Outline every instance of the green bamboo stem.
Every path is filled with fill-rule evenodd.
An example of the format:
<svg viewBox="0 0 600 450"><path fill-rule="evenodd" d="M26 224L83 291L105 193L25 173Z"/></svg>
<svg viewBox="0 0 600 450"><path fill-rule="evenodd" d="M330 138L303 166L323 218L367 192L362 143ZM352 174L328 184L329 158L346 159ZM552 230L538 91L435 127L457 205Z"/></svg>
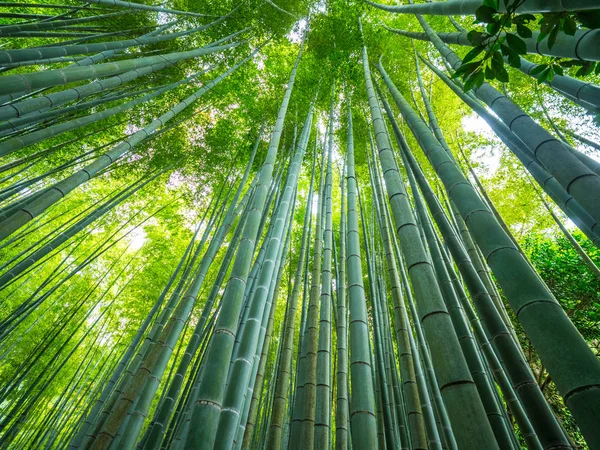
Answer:
<svg viewBox="0 0 600 450"><path fill-rule="evenodd" d="M0 50L0 64L13 64L15 63L76 55L88 53L95 53L114 50L121 50L133 47L149 45L169 41L194 34L224 21L231 13L226 16L224 16L208 24L178 32L156 36L142 36L135 38L118 41L111 41L56 47L46 47L5 50Z"/></svg>
<svg viewBox="0 0 600 450"><path fill-rule="evenodd" d="M381 331L383 327L381 320L379 306L379 295L377 283L377 277L374 266L375 253L374 244L372 251L369 248L369 240L367 237L367 227L363 225L362 230L369 281L369 285L370 297L372 306L374 351L373 360L376 371L374 381L380 397L380 414L381 420L379 424L383 429L383 436L380 436L380 444L384 440L386 448L406 448L406 445L400 445L398 434L392 418L392 410L390 404L390 398L388 380L386 376L386 370L383 359L383 347ZM361 213L361 223L366 224L364 213L364 207L359 195L359 205ZM374 239L375 233L375 222L373 219L370 234Z"/></svg>
<svg viewBox="0 0 600 450"><path fill-rule="evenodd" d="M306 121L300 143L289 166L287 180L281 197L270 221L273 231L266 244L265 260L260 272L256 293L251 299L248 318L245 326L238 337L240 343L239 352L235 355L228 375L230 380L224 394L222 410L216 432L215 447L224 449L232 447L238 427L243 406L245 391L248 385L253 386L254 382L252 375L253 367L250 360L261 347L259 335L263 316L268 316L269 306L268 297L272 291L268 286L276 280L278 255L282 250L282 245L286 231L287 218L298 180L300 166L304 156L312 123L312 107Z"/></svg>
<svg viewBox="0 0 600 450"><path fill-rule="evenodd" d="M158 97L163 94L193 81L204 74L206 70L200 72L136 98L130 101L119 104L101 111L46 127L42 129L25 134L18 137L10 138L0 143L0 156L6 155L47 139L52 138L66 132L74 130L97 122L126 111ZM43 113L35 116L41 117L50 116L54 114ZM126 94L123 97L130 95Z"/></svg>
<svg viewBox="0 0 600 450"><path fill-rule="evenodd" d="M395 315L395 329L403 390L403 396L407 411L407 417L412 448L417 449L427 449L427 437L421 409L421 403L416 378L413 357L409 339L410 329L410 324L402 295L400 279L392 245L391 232L388 226L388 221L381 218L381 228L389 275ZM381 216L387 207L384 202L384 195L380 180L380 175L377 164L373 164L374 170L373 182L378 202L378 210ZM371 141L371 155L375 163L375 150Z"/></svg>
<svg viewBox="0 0 600 450"><path fill-rule="evenodd" d="M534 450L541 450L542 448L538 438L524 409L514 390L508 377L486 335L483 327L468 298L461 282L458 278L451 260L440 242L440 246L445 263L454 287L459 297L462 306L470 323L479 346L484 355L492 373L500 388L507 406L514 416L520 431L529 449Z"/></svg>
<svg viewBox="0 0 600 450"><path fill-rule="evenodd" d="M257 404L257 399L254 394L256 390L261 390L267 376L269 396L269 408L264 411L264 417L261 423L261 441L264 447L266 443L271 421L273 405L275 398L276 371L280 366L283 348L279 344L276 348L276 359L272 364L271 377L267 372L267 363L271 358L270 346L272 341L276 303L280 296L281 285L290 245L297 202L297 189L294 190L291 210L288 214L288 221L285 242L279 253L279 268L276 275L272 280L268 301L269 315L266 310L263 316L266 320L266 328L262 326L259 344L254 359L254 364L251 379L255 381L248 387L243 414L234 444L237 450L242 448L244 440L246 427L250 421L256 423L256 417L253 410ZM288 284L286 298L290 298L292 287ZM261 351L257 352L259 347Z"/></svg>
<svg viewBox="0 0 600 450"><path fill-rule="evenodd" d="M189 51L172 53L164 55L144 57L99 64L90 66L70 67L39 72L34 72L17 75L7 75L0 77L0 95L31 92L38 89L64 85L72 82L92 79L115 75L160 63L172 64L182 60L209 54L236 47L241 43L233 43L220 46L208 46Z"/></svg>
<svg viewBox="0 0 600 450"><path fill-rule="evenodd" d="M78 89L67 89L62 91L40 96L34 98L30 98L46 89L39 89L32 92L25 98L20 97L19 93L0 96L0 104L11 103L4 106L0 106L0 119L16 118L34 111L39 108L57 106L65 103L70 100L77 100L86 96L92 93L98 92L103 89L86 93L87 86L79 86ZM90 83L91 86L104 86L104 83L108 83L117 81L117 85L128 81L128 77L132 77L136 78L154 70L158 70L167 66L162 64L158 64L142 68L110 78ZM80 66L85 66L95 64L120 53L120 49L111 51L103 52L90 56L84 57L67 67ZM143 35L142 37L147 37L159 34L173 26L177 22L170 22ZM10 64L4 67L10 68ZM82 90L81 94L76 91ZM16 104L12 102L19 100Z"/></svg>
<svg viewBox="0 0 600 450"><path fill-rule="evenodd" d="M395 224L401 247L404 253L418 306L419 316L430 346L438 383L452 423L458 445L465 448L497 448L491 428L485 417L484 409L469 371L436 280L433 268L427 257L395 158L385 132L383 120L371 78L366 47L363 46L363 63L369 101L378 150L384 176L387 194L391 205Z"/></svg>
<svg viewBox="0 0 600 450"><path fill-rule="evenodd" d="M350 359L351 379L352 385L362 387L350 391L350 427L353 448L377 448L379 444L377 432L375 393L373 387L373 368L371 363L368 319L363 281L360 243L358 231L358 220L357 199L358 193L354 157L354 142L351 105L348 101L347 110L348 136L347 147L347 215L347 248L348 252L346 261L348 278L348 307L350 315L349 324Z"/></svg>
<svg viewBox="0 0 600 450"><path fill-rule="evenodd" d="M462 349L481 398L489 421L499 446L507 449L514 448L511 436L497 403L492 388L487 377L485 368L482 363L470 329L464 317L462 309L452 283L436 239L436 236L422 200L418 192L415 180L408 161L404 160L417 211L420 217L420 222L425 234L441 288L453 323L459 337Z"/></svg>
<svg viewBox="0 0 600 450"><path fill-rule="evenodd" d="M123 12L115 12L106 14L63 20L48 22L37 22L33 23L19 24L0 26L0 36L9 36L13 33L27 31L38 31L52 29L62 26L91 22L107 19L131 13L128 11Z"/></svg>
<svg viewBox="0 0 600 450"><path fill-rule="evenodd" d="M277 371L277 379L274 390L275 394L267 444L267 448L271 450L278 450L282 448L282 437L284 417L288 400L289 384L292 379L291 375L296 311L305 264L308 242L310 238L309 224L312 216L312 200L314 189L314 180L316 161L316 147L313 156L313 163L309 190L301 243L294 280L294 286L286 314L284 324L282 328L283 337L281 341L282 350L279 365Z"/></svg>
<svg viewBox="0 0 600 450"><path fill-rule="evenodd" d="M600 52L594 44L599 38L600 34L598 30L578 29L573 36L567 35L563 33L559 34L555 44L550 49L547 39L538 42L539 32L534 31L531 38L521 38L526 45L527 53L589 61L600 61ZM434 35L446 44L452 44L464 46L473 46L467 36L468 32L441 32ZM431 39L428 33L406 31L393 28L385 27L390 31L403 36L418 40L429 41ZM499 36L504 37L506 33L502 32Z"/></svg>
<svg viewBox="0 0 600 450"><path fill-rule="evenodd" d="M586 145L600 151L600 144L592 140L578 134L569 129L565 129L565 132L577 140Z"/></svg>
<svg viewBox="0 0 600 450"><path fill-rule="evenodd" d="M291 427L292 441L299 442L303 448L312 449L314 444L316 402L316 389L318 338L319 308L319 291L321 283L322 270L323 226L322 216L323 216L325 184L325 152L322 151L315 230L315 238L313 250L313 257L312 272L308 302L306 323L302 343L302 355L299 361L300 366L296 394L295 412Z"/></svg>
<svg viewBox="0 0 600 450"><path fill-rule="evenodd" d="M332 293L332 243L333 239L332 184L332 161L334 126L334 114L335 100L334 89L332 85L332 95L329 119L329 127L327 151L327 163L325 183L322 191L324 220L323 235L323 259L321 269L321 282L319 328L317 356L316 383L315 430L314 447L318 449L323 448L329 448L331 444L331 403L330 399L332 391L331 381L331 359L332 319L331 315Z"/></svg>
<svg viewBox="0 0 600 450"><path fill-rule="evenodd" d="M349 424L348 355L348 326L347 321L348 313L346 279L346 246L347 228L346 221L347 217L346 204L346 160L345 158L340 176L340 192L341 196L340 215L340 237L339 264L336 257L336 265L338 272L336 276L337 295L338 299L336 315L337 370L336 375L337 388L336 393L336 406L335 421L336 427L335 442L336 450L347 450L349 446L349 439L350 435Z"/></svg>
<svg viewBox="0 0 600 450"><path fill-rule="evenodd" d="M158 12L163 13L196 17L206 17L209 15L185 11L176 10L168 8L165 8L158 6L147 5L135 2L131 2L119 0L83 0L90 4L97 4L107 6L125 8L128 10L134 10Z"/></svg>

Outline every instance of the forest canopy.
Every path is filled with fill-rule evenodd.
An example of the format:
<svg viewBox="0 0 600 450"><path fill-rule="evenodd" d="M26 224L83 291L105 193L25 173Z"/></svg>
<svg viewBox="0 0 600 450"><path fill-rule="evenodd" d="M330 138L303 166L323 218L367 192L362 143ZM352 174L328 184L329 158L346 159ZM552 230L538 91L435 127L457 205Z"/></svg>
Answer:
<svg viewBox="0 0 600 450"><path fill-rule="evenodd" d="M447 0L438 2L375 0L165 0L23 0L0 3L0 448L23 449L445 449L600 449L600 7L594 0Z"/></svg>

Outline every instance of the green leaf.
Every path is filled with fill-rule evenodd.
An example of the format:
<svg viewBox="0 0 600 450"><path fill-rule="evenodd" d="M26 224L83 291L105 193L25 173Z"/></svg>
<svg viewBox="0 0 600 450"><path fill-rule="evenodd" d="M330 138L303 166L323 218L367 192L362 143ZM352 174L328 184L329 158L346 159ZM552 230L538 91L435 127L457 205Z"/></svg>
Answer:
<svg viewBox="0 0 600 450"><path fill-rule="evenodd" d="M600 9L595 10L587 11L578 11L573 13L576 19L580 22L583 27L591 29L595 29L600 28Z"/></svg>
<svg viewBox="0 0 600 450"><path fill-rule="evenodd" d="M483 5L478 8L475 13L476 19L480 22L486 23L490 23L495 22L494 16L497 12L495 9L489 6Z"/></svg>
<svg viewBox="0 0 600 450"><path fill-rule="evenodd" d="M505 68L504 65L495 65L493 66L494 74L496 79L502 82L507 82L509 81L509 77L508 73Z"/></svg>
<svg viewBox="0 0 600 450"><path fill-rule="evenodd" d="M593 63L588 62L582 66L576 73L576 76L586 76L588 75L593 71L594 67L594 63Z"/></svg>
<svg viewBox="0 0 600 450"><path fill-rule="evenodd" d="M504 61L500 52L496 51L491 54L491 60L492 66L496 67L500 67L504 66Z"/></svg>
<svg viewBox="0 0 600 450"><path fill-rule="evenodd" d="M470 90L476 87L480 87L485 80L484 70L480 69L470 74L465 80L465 83L463 88L465 92Z"/></svg>
<svg viewBox="0 0 600 450"><path fill-rule="evenodd" d="M568 18L564 20L563 26L563 30L567 35L574 36L577 30L577 22L572 18Z"/></svg>
<svg viewBox="0 0 600 450"><path fill-rule="evenodd" d="M558 64L553 64L552 67L554 71L557 75L564 76L564 71L562 67Z"/></svg>
<svg viewBox="0 0 600 450"><path fill-rule="evenodd" d="M495 35L500 29L501 26L499 22L492 22L494 23L489 23L486 27L486 31L491 35Z"/></svg>
<svg viewBox="0 0 600 450"><path fill-rule="evenodd" d="M463 86L463 90L466 92L470 91L475 85L475 81L474 77L469 77L465 82Z"/></svg>
<svg viewBox="0 0 600 450"><path fill-rule="evenodd" d="M529 74L533 76L539 74L549 67L545 64L540 64L533 68L529 73Z"/></svg>
<svg viewBox="0 0 600 450"><path fill-rule="evenodd" d="M550 50L554 45L558 36L559 28L558 26L555 26L550 33L548 39L548 46Z"/></svg>
<svg viewBox="0 0 600 450"><path fill-rule="evenodd" d="M543 71L541 72L539 77L537 78L538 80L538 84L541 84L545 82L551 69L549 68L551 67L545 67Z"/></svg>
<svg viewBox="0 0 600 450"><path fill-rule="evenodd" d="M485 76L483 71L479 70L481 71L476 72L474 76L475 78L475 85L479 88L483 84L485 80Z"/></svg>
<svg viewBox="0 0 600 450"><path fill-rule="evenodd" d="M526 26L521 24L517 24L517 32L519 35L520 36L524 38L531 38L532 36L532 31Z"/></svg>
<svg viewBox="0 0 600 450"><path fill-rule="evenodd" d="M489 36L483 32L472 30L467 35L468 40L475 46L478 46L482 44L483 40L487 38Z"/></svg>
<svg viewBox="0 0 600 450"><path fill-rule="evenodd" d="M527 47L525 42L520 38L514 34L510 33L506 33L506 41L509 47L514 50L519 54L527 54Z"/></svg>
<svg viewBox="0 0 600 450"><path fill-rule="evenodd" d="M521 14L520 16L522 19L524 23L529 23L527 22L535 21L535 16L531 14Z"/></svg>
<svg viewBox="0 0 600 450"><path fill-rule="evenodd" d="M481 65L482 61L477 61L475 62L474 62L463 64L458 68L452 76L452 78L456 78L460 76L467 76L477 69L480 65Z"/></svg>
<svg viewBox="0 0 600 450"><path fill-rule="evenodd" d="M512 67L519 68L521 67L521 59L518 53L509 47L505 45L501 45L501 51L504 56L508 59L508 62Z"/></svg>
<svg viewBox="0 0 600 450"><path fill-rule="evenodd" d="M467 63L475 58L484 51L486 47L484 46L477 46L472 49L467 53L463 59L463 63Z"/></svg>

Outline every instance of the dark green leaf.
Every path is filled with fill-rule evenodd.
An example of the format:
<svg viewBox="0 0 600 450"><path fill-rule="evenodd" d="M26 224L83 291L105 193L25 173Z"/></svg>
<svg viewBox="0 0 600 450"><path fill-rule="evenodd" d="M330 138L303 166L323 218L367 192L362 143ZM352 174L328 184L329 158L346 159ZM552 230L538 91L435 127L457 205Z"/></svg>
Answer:
<svg viewBox="0 0 600 450"><path fill-rule="evenodd" d="M548 46L550 50L554 45L556 41L558 34L559 30L558 26L555 26L550 33L548 39Z"/></svg>
<svg viewBox="0 0 600 450"><path fill-rule="evenodd" d="M467 35L468 40L475 46L477 46L481 45L486 38L489 37L487 34L479 31L471 30Z"/></svg>
<svg viewBox="0 0 600 450"><path fill-rule="evenodd" d="M491 35L495 35L500 29L501 26L499 22L492 22L494 23L489 23L486 27L486 31Z"/></svg>
<svg viewBox="0 0 600 450"><path fill-rule="evenodd" d="M463 63L467 63L475 58L485 50L485 46L477 46L472 49L467 53L463 59Z"/></svg>
<svg viewBox="0 0 600 450"><path fill-rule="evenodd" d="M508 73L505 68L503 64L502 66L495 66L494 68L495 78L502 82L507 82L509 81L509 77Z"/></svg>
<svg viewBox="0 0 600 450"><path fill-rule="evenodd" d="M538 79L538 84L545 82L551 69L549 68L551 67L545 67L543 71L542 71L537 79Z"/></svg>
<svg viewBox="0 0 600 450"><path fill-rule="evenodd" d="M576 33L577 29L577 25L576 21L572 18L568 18L564 20L563 26L563 30L565 34L573 36Z"/></svg>
<svg viewBox="0 0 600 450"><path fill-rule="evenodd" d="M557 75L564 76L564 72L563 68L559 65L557 64L553 64L552 67L554 71Z"/></svg>
<svg viewBox="0 0 600 450"><path fill-rule="evenodd" d="M481 87L485 80L485 76L483 71L480 70L474 74L475 80L475 84L477 87Z"/></svg>
<svg viewBox="0 0 600 450"><path fill-rule="evenodd" d="M514 34L510 33L506 33L506 41L509 47L514 50L519 54L527 54L527 47L525 42L520 38Z"/></svg>
<svg viewBox="0 0 600 450"><path fill-rule="evenodd" d="M532 32L527 26L520 24L518 24L517 27L517 32L519 35L520 36L524 38L531 38L532 36Z"/></svg>
<svg viewBox="0 0 600 450"><path fill-rule="evenodd" d="M539 74L549 67L545 64L540 64L533 68L529 73L531 76Z"/></svg>
<svg viewBox="0 0 600 450"><path fill-rule="evenodd" d="M483 5L478 8L475 13L476 19L480 22L486 23L490 23L495 22L494 15L498 12L494 9L489 6Z"/></svg>
<svg viewBox="0 0 600 450"><path fill-rule="evenodd" d="M475 61L477 62L473 62L461 65L455 72L452 77L455 78L463 75L467 76L474 71L480 66L482 61Z"/></svg>
<svg viewBox="0 0 600 450"><path fill-rule="evenodd" d="M586 11L579 11L574 13L575 18L581 23L583 27L591 29L595 29L600 28L600 9L596 10Z"/></svg>

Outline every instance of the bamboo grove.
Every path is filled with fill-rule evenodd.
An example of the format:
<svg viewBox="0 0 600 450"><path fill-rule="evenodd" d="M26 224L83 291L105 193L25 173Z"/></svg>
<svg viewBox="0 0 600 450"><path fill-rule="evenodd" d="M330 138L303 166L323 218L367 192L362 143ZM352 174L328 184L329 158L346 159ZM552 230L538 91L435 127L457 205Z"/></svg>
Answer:
<svg viewBox="0 0 600 450"><path fill-rule="evenodd" d="M357 0L225 1L32 0L0 3L0 449L290 449L515 450L600 449L600 120L600 10L593 0L537 1L453 0L397 4Z"/></svg>

